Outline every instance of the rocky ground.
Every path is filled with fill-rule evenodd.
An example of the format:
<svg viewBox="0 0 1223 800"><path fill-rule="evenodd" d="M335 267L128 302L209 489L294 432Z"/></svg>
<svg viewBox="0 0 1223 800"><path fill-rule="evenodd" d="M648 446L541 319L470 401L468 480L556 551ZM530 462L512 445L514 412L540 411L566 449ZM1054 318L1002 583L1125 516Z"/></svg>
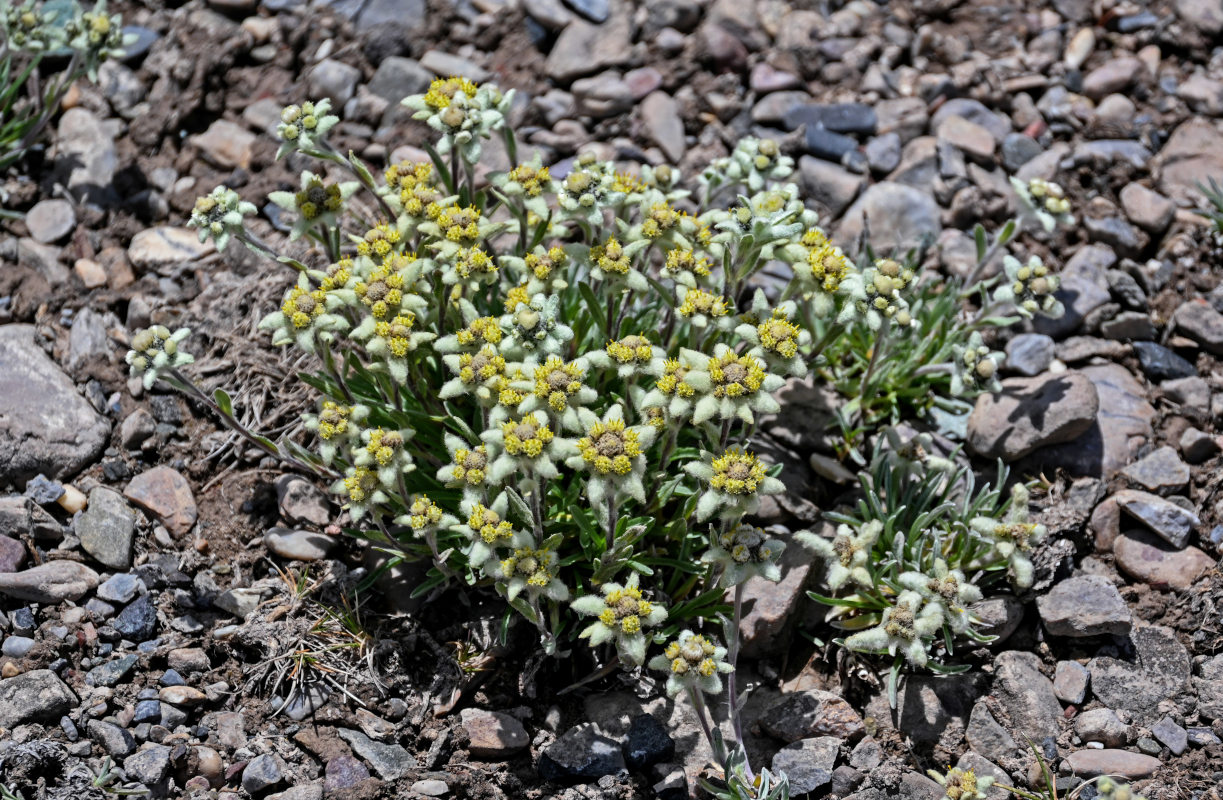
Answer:
<svg viewBox="0 0 1223 800"><path fill-rule="evenodd" d="M325 534L338 512L319 488L260 459L179 398L130 386L121 359L131 332L152 322L193 327L201 383L228 386L247 421L272 435L293 430L307 396L288 388L297 365L271 351L253 325L277 301L285 283L238 246L217 254L182 227L194 199L222 181L261 205L260 234L285 230L265 194L296 182L268 134L282 105L326 94L344 111L336 142L378 166L412 153L425 135L394 102L451 72L519 89L513 124L549 164L590 145L618 161L678 162L689 175L749 132L778 136L798 158L802 185L840 241L867 231L876 249L934 236L929 266L959 275L973 261L972 224L995 225L1015 210L1006 175L1055 179L1067 189L1081 223L1049 242L1024 242L1062 270L1066 317L1012 331L1003 394L980 401L967 430L970 452L1047 478L1043 517L1052 532L1036 592L980 608L1001 638L960 677L909 677L893 714L875 677L801 641L796 629L822 633L803 591L819 583L795 547L781 584L753 588L747 622L750 752L790 773L798 796L939 798L924 769L959 763L1021 787L1036 782L1029 741L1052 763L1062 792L1101 772L1128 775L1151 800L1220 797L1223 769L1223 657L1219 422L1223 406L1223 264L1194 183L1223 173L1223 1L1062 0L990 5L952 0L791 4L775 0L455 0L192 0L186 4L116 3L140 38L126 59L70 94L48 145L3 184L6 207L29 212L0 238L0 782L30 798L102 797L94 782L107 764L157 797L361 798L432 797L684 798L707 758L690 713L635 676L610 677L563 696L556 691L579 677L530 659L531 640L495 645L502 606L478 594L411 601L412 571L381 572L373 550ZM844 492L823 466L814 388L794 383L759 447L788 462L791 494L768 513L777 524L813 525L824 497Z"/></svg>

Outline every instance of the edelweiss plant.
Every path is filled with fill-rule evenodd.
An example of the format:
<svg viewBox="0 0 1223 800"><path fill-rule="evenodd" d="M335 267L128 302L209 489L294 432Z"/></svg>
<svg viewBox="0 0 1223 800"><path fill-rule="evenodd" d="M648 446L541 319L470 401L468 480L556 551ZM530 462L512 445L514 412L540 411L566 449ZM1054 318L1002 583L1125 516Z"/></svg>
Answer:
<svg viewBox="0 0 1223 800"><path fill-rule="evenodd" d="M21 158L35 143L57 110L69 87L82 76L96 82L98 68L104 61L123 57L125 48L135 41L135 35L124 35L120 16L107 14L107 0L99 0L88 12L74 0L63 2L42 2L27 0L23 2L6 2L0 12L0 114L5 123L0 128L0 169L6 169ZM68 57L67 66L62 70L41 74L42 81L32 79L39 74L47 57Z"/></svg>
<svg viewBox="0 0 1223 800"><path fill-rule="evenodd" d="M1054 280L1045 273L947 282L921 276L917 252L852 260L828 239L790 181L794 162L771 141L747 138L688 185L666 165L627 172L585 153L561 169L522 159L505 119L513 94L450 76L402 102L438 134L427 162L390 164L378 179L358 157L336 151L327 138L338 121L325 100L290 106L282 114L280 155L296 152L347 172L353 181L329 183L322 168L303 173L299 191L271 198L297 218L289 235L314 245L304 262L280 254L244 227L251 208L223 186L201 201L190 223L222 247L230 238L297 271L280 307L261 322L274 342L317 356L318 371L301 377L320 394L319 410L303 417L312 449L243 432L248 441L330 481L351 532L402 558L430 558L433 566L418 594L443 585L491 586L538 631L546 653L560 654L585 637L601 662L663 669L672 693L686 692L705 720L704 701L725 683L737 740L729 745L708 729L724 774L720 797L785 797L785 778L752 769L743 750L735 667L745 582L778 579L785 540L750 524L762 497L783 491L775 469L752 450L761 416L780 410L774 394L788 379L809 375L832 382L846 398L840 414L846 459L857 459L887 424L918 416L932 427L955 428L977 393L994 388L998 356L988 345L991 327L1017 320L1002 313L1055 313ZM930 442L919 438L909 449L875 453L860 514L840 514L837 539L798 538L828 560L830 582L856 594L828 600L861 637L845 644L925 664L936 633L973 637L970 604L984 573L1023 575L1015 509L1003 534L971 519L998 521L1007 510L996 489L974 492L971 473L951 460L918 454ZM199 399L240 430L224 391L210 397L160 366L140 333L132 360ZM499 136L513 168L477 181L476 159L490 137ZM979 230L980 267L1015 234L1011 223L990 244ZM767 263L794 275L785 287L769 286L758 274ZM708 629L721 615L724 645Z"/></svg>

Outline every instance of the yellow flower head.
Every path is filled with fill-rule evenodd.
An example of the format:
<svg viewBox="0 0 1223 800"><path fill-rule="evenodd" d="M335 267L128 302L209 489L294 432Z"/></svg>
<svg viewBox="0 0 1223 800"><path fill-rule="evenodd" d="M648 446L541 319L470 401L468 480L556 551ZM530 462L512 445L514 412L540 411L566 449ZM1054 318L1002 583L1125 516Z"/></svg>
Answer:
<svg viewBox="0 0 1223 800"><path fill-rule="evenodd" d="M475 276L488 276L497 274L498 268L494 259L477 246L470 248L461 248L454 256L454 264L456 271L461 278L466 279Z"/></svg>
<svg viewBox="0 0 1223 800"><path fill-rule="evenodd" d="M723 355L710 358L708 369L713 386L713 395L719 398L726 397L735 398L758 392L766 376L763 366L758 359L747 355L738 355L728 349Z"/></svg>
<svg viewBox="0 0 1223 800"><path fill-rule="evenodd" d="M664 364L664 373L657 383L658 390L667 396L676 395L682 398L691 398L694 394L694 388L683 380L690 369L675 359L667 359Z"/></svg>
<svg viewBox="0 0 1223 800"><path fill-rule="evenodd" d="M607 353L620 364L644 364L649 362L653 356L653 348L650 342L642 336L634 335L629 335L618 341L609 341L606 346Z"/></svg>
<svg viewBox="0 0 1223 800"><path fill-rule="evenodd" d="M427 106L435 111L440 111L449 107L457 94L461 93L470 98L474 98L478 90L478 85L466 78L451 76L452 77L435 79L431 84L424 97L424 101Z"/></svg>
<svg viewBox="0 0 1223 800"><path fill-rule="evenodd" d="M698 314L702 314L713 317L724 317L729 311L729 303L723 296L714 294L698 288L699 289L689 289L686 293L683 301L677 310L680 316L687 318Z"/></svg>
<svg viewBox="0 0 1223 800"><path fill-rule="evenodd" d="M557 559L555 552L547 548L536 549L526 547L515 550L513 555L500 563L502 575L507 579L516 576L525 578L528 585L542 588L547 586L557 575L556 563Z"/></svg>
<svg viewBox="0 0 1223 800"><path fill-rule="evenodd" d="M509 539L513 536L512 524L507 520L502 520L497 512L496 512L479 503L475 504L467 522L468 526L478 534L486 543L491 544L503 539Z"/></svg>
<svg viewBox="0 0 1223 800"><path fill-rule="evenodd" d="M524 455L532 459L537 458L542 454L544 447L553 440L554 435L547 422L541 423L532 415L528 415L518 421L505 421L501 426L505 448L508 453L515 456Z"/></svg>
<svg viewBox="0 0 1223 800"><path fill-rule="evenodd" d="M852 268L848 259L840 248L830 244L826 242L813 250L808 254L807 263L811 271L811 276L824 292L830 294L836 292L841 282L850 272Z"/></svg>
<svg viewBox="0 0 1223 800"><path fill-rule="evenodd" d="M551 178L548 167L537 169L529 165L519 165L510 171L508 175L509 180L519 184L522 188L525 195L529 197L538 197L551 185Z"/></svg>
<svg viewBox="0 0 1223 800"><path fill-rule="evenodd" d="M456 335L460 345L469 346L499 343L503 337L498 317L482 317L474 320L466 327L458 331Z"/></svg>
<svg viewBox="0 0 1223 800"><path fill-rule="evenodd" d="M534 393L536 397L547 400L550 408L557 413L564 411L568 405L568 398L581 390L583 386L584 370L575 362L566 363L558 357L552 355L543 365L536 367Z"/></svg>
<svg viewBox="0 0 1223 800"><path fill-rule="evenodd" d="M449 241L466 245L475 244L479 238L479 224L481 217L480 211L474 206L461 207L456 204L442 209L435 219L441 230L442 236Z"/></svg>
<svg viewBox="0 0 1223 800"><path fill-rule="evenodd" d="M342 205L343 200L341 191L338 185L334 184L325 185L321 179L315 178L308 182L306 187L295 194L294 199L297 210L307 221L313 221L325 213L338 211Z"/></svg>
<svg viewBox="0 0 1223 800"><path fill-rule="evenodd" d="M385 263L372 271L368 279L359 281L354 287L354 291L364 304L369 307L373 316L377 319L381 319L398 311L399 306L402 301L405 282L403 274L397 269L392 268L398 265Z"/></svg>
<svg viewBox="0 0 1223 800"><path fill-rule="evenodd" d="M623 247L615 236L611 236L604 245L591 248L590 255L592 262L605 272L622 275L627 273L631 267L630 259L625 255Z"/></svg>
<svg viewBox="0 0 1223 800"><path fill-rule="evenodd" d="M646 187L639 177L629 173L618 171L614 174L611 188L613 192L628 194L637 193L644 191Z"/></svg>
<svg viewBox="0 0 1223 800"><path fill-rule="evenodd" d="M400 234L397 228L390 224L382 222L366 232L362 238L357 244L357 250L360 255L364 256L382 258L388 255L401 240Z"/></svg>
<svg viewBox="0 0 1223 800"><path fill-rule="evenodd" d="M563 268L567 265L569 256L562 248L554 246L541 256L535 253L530 253L525 256L524 261L527 267L535 278L542 280L547 279L555 269Z"/></svg>
<svg viewBox="0 0 1223 800"><path fill-rule="evenodd" d="M362 467L355 467L352 474L343 479L343 491L354 503L364 503L377 488L379 483L378 477L375 471Z"/></svg>
<svg viewBox="0 0 1223 800"><path fill-rule="evenodd" d="M299 330L309 327L311 323L325 312L325 292L321 289L309 291L299 286L294 286L282 304L281 311L294 327Z"/></svg>
<svg viewBox="0 0 1223 800"><path fill-rule="evenodd" d="M438 524L442 520L443 513L440 507L425 495L419 495L408 507L406 524L415 530Z"/></svg>
<svg viewBox="0 0 1223 800"><path fill-rule="evenodd" d="M642 223L642 234L647 238L657 238L674 227L682 215L668 204L664 203L652 205Z"/></svg>
<svg viewBox="0 0 1223 800"><path fill-rule="evenodd" d="M613 419L605 423L597 421L577 443L584 460L598 473L624 475L632 471L632 460L642 453L636 431L627 429L623 420Z"/></svg>
<svg viewBox="0 0 1223 800"><path fill-rule="evenodd" d="M767 350L787 359L793 358L797 353L800 330L797 325L791 322L780 312L774 311L772 317L757 326L757 332L762 346Z"/></svg>
<svg viewBox="0 0 1223 800"><path fill-rule="evenodd" d="M456 481L464 482L472 486L482 485L485 479L488 458L485 446L481 445L471 449L459 448L455 450L453 457L453 476Z"/></svg>
<svg viewBox="0 0 1223 800"><path fill-rule="evenodd" d="M325 278L321 281L320 288L326 291L345 287L352 278L353 260L347 257L343 257L338 261L328 266Z"/></svg>
<svg viewBox="0 0 1223 800"><path fill-rule="evenodd" d="M506 367L506 362L493 345L486 345L475 353L464 353L459 356L459 379L468 384L487 381L505 373Z"/></svg>
<svg viewBox="0 0 1223 800"><path fill-rule="evenodd" d="M339 405L330 401L324 401L318 420L318 433L321 439L327 440L344 435L348 431L349 419L351 412L351 407Z"/></svg>
<svg viewBox="0 0 1223 800"><path fill-rule="evenodd" d="M412 327L415 322L415 315L409 311L403 311L389 321L380 321L375 326L375 335L385 340L392 355L397 358L404 358L413 348L410 336Z"/></svg>
<svg viewBox="0 0 1223 800"><path fill-rule="evenodd" d="M366 452L381 466L386 466L392 463L397 453L401 451L404 443L403 436L396 431L387 431L381 428L377 428L369 431Z"/></svg>
<svg viewBox="0 0 1223 800"><path fill-rule="evenodd" d="M765 465L757 459L755 455L737 448L731 448L712 461L714 474L710 481L713 489L729 494L751 494L756 492L759 482L766 477Z"/></svg>
<svg viewBox="0 0 1223 800"><path fill-rule="evenodd" d="M678 274L686 270L699 276L706 277L710 275L709 261L705 256L696 254L692 249L676 248L667 252L664 268L670 275Z"/></svg>

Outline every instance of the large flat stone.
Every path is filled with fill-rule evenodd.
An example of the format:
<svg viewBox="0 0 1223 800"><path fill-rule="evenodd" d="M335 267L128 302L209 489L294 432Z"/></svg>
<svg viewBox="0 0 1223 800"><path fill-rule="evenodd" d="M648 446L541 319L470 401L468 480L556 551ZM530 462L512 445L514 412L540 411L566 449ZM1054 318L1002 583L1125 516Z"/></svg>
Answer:
<svg viewBox="0 0 1223 800"><path fill-rule="evenodd" d="M41 472L56 480L70 477L92 463L105 449L111 425L78 393L72 379L35 344L33 325L7 325L0 327L0 483L21 484Z"/></svg>
<svg viewBox="0 0 1223 800"><path fill-rule="evenodd" d="M4 680L0 680L0 727L11 729L18 725L35 721L53 722L77 705L77 698L55 673L46 669L32 671Z"/></svg>
<svg viewBox="0 0 1223 800"><path fill-rule="evenodd" d="M968 422L968 447L975 453L986 457L1014 461L1042 447L1074 440L1086 432L1096 420L1099 404L1095 387L1090 380L1074 371L1058 375L1029 378L1015 378L1004 380L1002 393L980 395Z"/></svg>

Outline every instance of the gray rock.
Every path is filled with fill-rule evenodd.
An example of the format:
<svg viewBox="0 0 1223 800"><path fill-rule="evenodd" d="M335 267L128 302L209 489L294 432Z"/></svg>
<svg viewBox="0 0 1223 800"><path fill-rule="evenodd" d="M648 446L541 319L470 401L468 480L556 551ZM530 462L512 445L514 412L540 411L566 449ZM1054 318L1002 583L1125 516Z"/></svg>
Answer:
<svg viewBox="0 0 1223 800"><path fill-rule="evenodd" d="M1098 750L1092 749L1073 752L1066 757L1065 762L1073 774L1085 778L1090 778L1102 775L1118 776L1125 779L1134 780L1147 777L1160 767L1161 763L1159 759L1149 755L1122 750Z"/></svg>
<svg viewBox="0 0 1223 800"><path fill-rule="evenodd" d="M850 245L863 231L864 225L869 224L869 241L877 252L885 252L914 245L925 235L935 240L942 229L941 212L933 197L915 188L899 183L884 181L871 186L853 203L836 229L835 237L838 242Z"/></svg>
<svg viewBox="0 0 1223 800"><path fill-rule="evenodd" d="M413 792L428 797L438 797L446 795L450 790L448 785L445 781L434 779L425 779L414 782L411 788Z"/></svg>
<svg viewBox="0 0 1223 800"><path fill-rule="evenodd" d="M549 76L562 85L566 85L576 78L595 73L607 68L627 63L631 56L631 41L632 31L630 15L622 12L614 15L606 24L596 25L583 20L575 20L562 31L547 58L546 69Z"/></svg>
<svg viewBox="0 0 1223 800"><path fill-rule="evenodd" d="M321 61L311 70L308 80L310 96L317 98L330 98L335 107L341 107L355 95L356 87L361 78L361 73L359 69L339 61L329 58Z"/></svg>
<svg viewBox="0 0 1223 800"><path fill-rule="evenodd" d="M49 244L61 240L71 232L77 222L71 202L61 199L47 199L36 203L26 214L25 221L31 237L39 242Z"/></svg>
<svg viewBox="0 0 1223 800"><path fill-rule="evenodd" d="M1163 194L1175 200L1186 200L1195 206L1203 205L1204 197L1197 187L1203 176L1223 174L1223 134L1215 123L1194 114L1175 129L1160 151L1156 173L1158 177L1157 189Z"/></svg>
<svg viewBox="0 0 1223 800"><path fill-rule="evenodd" d="M262 595L261 590L247 587L237 587L228 590L217 596L213 601L214 606L244 620L253 612L260 602Z"/></svg>
<svg viewBox="0 0 1223 800"><path fill-rule="evenodd" d="M1133 223L1153 234L1162 233L1171 224L1176 208L1172 201L1138 183L1129 183L1120 191L1119 198L1126 215Z"/></svg>
<svg viewBox="0 0 1223 800"><path fill-rule="evenodd" d="M1078 705L1084 702L1089 681L1090 674L1084 666L1074 661L1059 661L1056 666L1053 681L1054 692L1058 699L1074 705Z"/></svg>
<svg viewBox="0 0 1223 800"><path fill-rule="evenodd" d="M1037 607L1047 631L1054 636L1081 637L1101 635L1124 635L1131 629L1132 621L1130 610L1114 585L1100 575L1079 575L1059 582L1049 592L1037 598Z"/></svg>
<svg viewBox="0 0 1223 800"><path fill-rule="evenodd" d="M1038 742L1058 730L1058 724L1063 715L1061 706L1055 694L1051 682L1039 670L1040 661L1034 654L1020 651L1006 651L998 655L995 660L996 673L994 685L994 694L1009 717L1011 729L1020 736Z"/></svg>
<svg viewBox="0 0 1223 800"><path fill-rule="evenodd" d="M1195 376L1179 378L1164 381L1160 384L1160 388L1168 399L1180 405L1205 413L1209 413L1211 402L1211 392L1209 384L1202 378Z"/></svg>
<svg viewBox="0 0 1223 800"><path fill-rule="evenodd" d="M1110 60L1088 73L1083 80L1083 93L1094 100L1099 100L1108 95L1119 92L1132 84L1144 72L1145 68L1140 60L1131 56L1123 56Z"/></svg>
<svg viewBox="0 0 1223 800"><path fill-rule="evenodd" d="M41 506L46 506L57 502L66 492L62 484L47 479L45 475L39 474L27 482L24 495Z"/></svg>
<svg viewBox="0 0 1223 800"><path fill-rule="evenodd" d="M1140 530L1122 532L1115 540L1112 547L1118 567L1123 574L1158 589L1170 588L1177 591L1185 591L1204 574L1215 567L1215 560L1197 547L1191 546L1176 548L1153 534Z"/></svg>
<svg viewBox="0 0 1223 800"><path fill-rule="evenodd" d="M281 557L301 561L315 561L325 558L337 543L336 538L312 531L298 530L294 531L277 527L268 530L264 537L264 543L268 550Z"/></svg>
<svg viewBox="0 0 1223 800"><path fill-rule="evenodd" d="M1149 340L1155 337L1155 328L1148 314L1144 312L1134 311L1124 311L1111 318L1101 322L1099 328L1101 335L1106 338L1122 341Z"/></svg>
<svg viewBox="0 0 1223 800"><path fill-rule="evenodd" d="M579 114L600 118L621 114L633 108L635 99L632 88L622 77L620 73L615 71L607 71L594 76L575 80L571 88Z"/></svg>
<svg viewBox="0 0 1223 800"><path fill-rule="evenodd" d="M324 790L329 793L338 793L356 786L363 781L370 778L370 772L361 762L351 755L338 755L328 761L325 770Z"/></svg>
<svg viewBox="0 0 1223 800"><path fill-rule="evenodd" d="M860 715L851 705L835 694L818 690L809 690L787 694L765 711L760 720L761 728L771 736L785 743L824 736L831 736L853 741L865 734L864 724Z"/></svg>
<svg viewBox="0 0 1223 800"><path fill-rule="evenodd" d="M421 57L420 62L422 66L433 73L441 76L460 75L467 77L477 83L482 83L491 77L490 73L480 65L468 58L438 50L429 50Z"/></svg>
<svg viewBox="0 0 1223 800"><path fill-rule="evenodd" d="M1004 138L1001 151L1002 163L1008 172L1016 172L1019 168L1042 153L1042 147L1032 137L1019 133L1011 133Z"/></svg>
<svg viewBox="0 0 1223 800"><path fill-rule="evenodd" d="M1166 716L1150 728L1153 736L1169 748L1173 755L1180 756L1188 747L1188 734L1186 730L1170 718Z"/></svg>
<svg viewBox="0 0 1223 800"><path fill-rule="evenodd" d="M1121 508L1153 532L1175 547L1182 548L1187 544L1192 531L1200 525L1201 521L1195 513L1154 494L1135 490L1122 490L1113 496Z"/></svg>
<svg viewBox="0 0 1223 800"><path fill-rule="evenodd" d="M799 158L800 177L806 197L814 201L822 219L836 219L857 196L866 183L865 177L850 172L842 167L827 161L804 155Z"/></svg>
<svg viewBox="0 0 1223 800"><path fill-rule="evenodd" d="M95 460L105 448L111 427L77 391L72 381L36 344L33 326L11 324L0 327L0 407L5 411L0 417L0 483L19 483L41 472L57 480L73 475Z"/></svg>
<svg viewBox="0 0 1223 800"><path fill-rule="evenodd" d="M419 29L429 17L425 0L367 0L356 17L356 27L359 32L375 31L388 26L395 26L404 33L411 34ZM478 82L484 80L469 76Z"/></svg>
<svg viewBox="0 0 1223 800"><path fill-rule="evenodd" d="M1200 299L1184 303L1176 311L1173 318L1177 329L1197 341L1209 352L1215 355L1223 355L1223 316L1205 301Z"/></svg>
<svg viewBox="0 0 1223 800"><path fill-rule="evenodd" d="M123 763L123 767L129 778L151 786L163 780L169 774L171 748L167 746L158 744L152 744L126 758Z"/></svg>
<svg viewBox="0 0 1223 800"><path fill-rule="evenodd" d="M90 494L89 505L74 524L74 529L85 551L103 565L113 569L124 570L131 565L133 541L136 517L122 496L113 490L105 487L95 487Z"/></svg>
<svg viewBox="0 0 1223 800"><path fill-rule="evenodd" d="M35 539L59 541L63 536L63 528L48 512L29 499L18 495L0 496L0 535L5 535L11 538L21 538L31 534Z"/></svg>
<svg viewBox="0 0 1223 800"><path fill-rule="evenodd" d="M877 115L875 109L863 103L836 103L830 104L804 103L793 107L785 114L784 123L788 130L795 130L801 125L805 125L809 128L821 127L833 132L855 134L873 134L877 127Z"/></svg>
<svg viewBox="0 0 1223 800"><path fill-rule="evenodd" d="M190 229L168 226L160 226L139 230L128 245L127 256L132 265L139 270L146 271L173 268L185 263L195 261L215 251L213 243L209 240L201 243L196 232Z"/></svg>
<svg viewBox="0 0 1223 800"><path fill-rule="evenodd" d="M1171 630L1162 626L1137 626L1130 632L1136 653L1127 659L1104 656L1095 657L1087 664L1092 677L1092 692L1105 706L1130 712L1138 724L1147 725L1156 721L1163 715L1157 712L1160 703L1187 689L1190 667L1188 654Z"/></svg>
<svg viewBox="0 0 1223 800"><path fill-rule="evenodd" d="M1140 445L1150 441L1155 410L1146 399L1146 391L1127 369L1119 364L1109 363L1082 367L1078 372L1089 379L1095 387L1099 403L1097 422L1081 437L1073 442L1043 449L1032 457L1038 467L1065 469L1073 475L1109 478L1130 463L1133 453Z"/></svg>
<svg viewBox="0 0 1223 800"><path fill-rule="evenodd" d="M120 683L133 671L139 660L137 655L130 654L97 666L90 670L85 677L85 683L91 686L112 687Z"/></svg>
<svg viewBox="0 0 1223 800"><path fill-rule="evenodd" d="M1151 492L1163 495L1167 495L1185 488L1188 484L1190 477L1189 467L1178 456L1175 449L1165 445L1153 451L1146 456L1122 470L1122 474L1133 483Z"/></svg>
<svg viewBox="0 0 1223 800"><path fill-rule="evenodd" d="M24 723L54 721L75 707L78 702L77 698L55 673L47 669L40 669L24 673L8 679L0 680L0 727L11 729Z"/></svg>
<svg viewBox="0 0 1223 800"><path fill-rule="evenodd" d="M203 133L193 136L190 140L199 150L202 156L211 164L223 169L243 168L249 169L257 136L243 126L227 120L220 119L214 121ZM323 94L314 95L321 98Z"/></svg>
<svg viewBox="0 0 1223 800"><path fill-rule="evenodd" d="M115 111L126 118L130 118L137 105L146 98L147 90L145 82L132 70L115 61L106 61L101 64L98 70L98 84Z"/></svg>
<svg viewBox="0 0 1223 800"><path fill-rule="evenodd" d="M968 448L978 455L1012 461L1022 457L1042 447L1074 440L1086 432L1095 423L1099 405L1096 389L1090 380L1075 371L1052 376L1031 378L1013 378L1003 381L1002 393L981 395L968 421Z"/></svg>
<svg viewBox="0 0 1223 800"><path fill-rule="evenodd" d="M985 635L997 637L998 643L1004 642L1016 631L1023 620L1024 612L1024 604L1011 594L1001 594L982 600L971 607L973 614L983 622L977 629Z"/></svg>
<svg viewBox="0 0 1223 800"><path fill-rule="evenodd" d="M88 736L113 757L122 758L127 756L135 750L136 744L134 737L128 731L113 724L99 720L89 720L87 728Z"/></svg>
<svg viewBox="0 0 1223 800"><path fill-rule="evenodd" d="M780 560L781 580L774 582L759 576L751 577L743 586L744 613L740 623L741 655L748 658L758 658L787 647L795 623L804 607L811 569L811 558L799 547L787 547Z"/></svg>
<svg viewBox="0 0 1223 800"><path fill-rule="evenodd" d="M87 566L73 561L55 560L16 573L0 573L0 593L18 599L49 605L53 605L66 600L76 601L99 584L100 576Z"/></svg>
<svg viewBox="0 0 1223 800"><path fill-rule="evenodd" d="M1129 737L1129 727L1118 716L1113 710L1106 708L1095 708L1081 713L1075 717L1074 724L1075 733L1083 740L1089 742L1098 742L1108 747L1119 747L1125 745Z"/></svg>
<svg viewBox="0 0 1223 800"><path fill-rule="evenodd" d="M1218 440L1213 436L1195 428L1188 428L1183 432L1178 444L1181 452L1186 461L1193 464L1199 464L1214 456L1220 449Z"/></svg>
<svg viewBox="0 0 1223 800"><path fill-rule="evenodd" d="M675 742L664 724L651 714L643 713L634 718L625 737L622 749L627 766L635 772L641 773L645 772L655 765L671 761L675 756Z"/></svg>
<svg viewBox="0 0 1223 800"><path fill-rule="evenodd" d="M930 130L937 131L946 119L959 116L988 130L996 141L1002 141L1012 130L1011 122L1006 116L991 110L978 100L967 98L953 98L941 104L930 119Z"/></svg>
<svg viewBox="0 0 1223 800"><path fill-rule="evenodd" d="M143 586L143 582L137 576L127 573L119 573L106 580L98 588L96 596L102 600L114 603L126 604L136 597Z"/></svg>
<svg viewBox="0 0 1223 800"><path fill-rule="evenodd" d="M173 535L182 536L190 531L198 517L198 509L188 482L182 474L167 466L158 466L137 475L129 483L124 492L124 496L159 519Z"/></svg>
<svg viewBox="0 0 1223 800"><path fill-rule="evenodd" d="M1185 21L1205 34L1214 35L1223 30L1223 0L1176 0L1175 5L1177 14Z"/></svg>
<svg viewBox="0 0 1223 800"><path fill-rule="evenodd" d="M0 654L14 658L23 658L32 650L36 643L35 639L24 636L16 635L11 635L4 639L3 644L0 648Z"/></svg>
<svg viewBox="0 0 1223 800"><path fill-rule="evenodd" d="M382 779L388 781L397 780L419 766L417 761L401 746L393 744L383 744L374 741L359 731L341 728L337 730L340 737L351 746L354 752L371 766Z"/></svg>
<svg viewBox="0 0 1223 800"><path fill-rule="evenodd" d="M464 709L461 713L462 725L469 738L468 750L473 758L491 761L502 761L507 760L526 748L530 742L530 737L520 721L504 713L479 709Z"/></svg>
<svg viewBox="0 0 1223 800"><path fill-rule="evenodd" d="M900 163L902 151L902 144L900 136L894 131L871 138L863 148L870 169L875 173L886 174L897 168Z"/></svg>
<svg viewBox="0 0 1223 800"><path fill-rule="evenodd" d="M626 767L620 744L604 734L592 723L585 723L569 729L543 751L536 766L539 773L545 780L560 783L582 783L594 781L603 776L616 774Z"/></svg>
<svg viewBox="0 0 1223 800"><path fill-rule="evenodd" d="M641 119L645 134L658 145L670 162L677 163L682 159L686 151L686 145L683 122L680 116L678 104L671 96L661 91L653 91L645 98L641 105Z"/></svg>
<svg viewBox="0 0 1223 800"><path fill-rule="evenodd" d="M76 197L105 205L114 202L115 194L112 182L118 167L118 158L114 140L100 120L82 106L77 106L64 112L60 119L56 141L56 172Z"/></svg>
<svg viewBox="0 0 1223 800"><path fill-rule="evenodd" d="M1045 371L1052 362L1055 354L1055 345L1052 338L1043 334L1025 333L1014 336L1006 345L1006 366L1024 376L1033 377Z"/></svg>
<svg viewBox="0 0 1223 800"><path fill-rule="evenodd" d="M981 777L992 777L998 783L1006 784L1010 776L1003 770L987 758L973 751L969 750L962 754L956 764L959 769L972 772ZM989 800L1005 800L1012 795L997 785L985 790L985 797Z"/></svg>
<svg viewBox="0 0 1223 800"><path fill-rule="evenodd" d="M1144 375L1155 383L1169 380L1198 378L1195 366L1167 348L1153 342L1134 342L1133 349L1139 359L1139 363Z"/></svg>
<svg viewBox="0 0 1223 800"><path fill-rule="evenodd" d="M146 594L140 597L125 608L111 621L111 625L123 636L135 642L143 642L153 637L157 623L157 610L151 595Z"/></svg>
<svg viewBox="0 0 1223 800"><path fill-rule="evenodd" d="M997 721L984 703L979 701L973 706L969 719L965 737L970 747L988 758L996 761L1001 759L1014 757L1020 750L1013 737Z"/></svg>
<svg viewBox="0 0 1223 800"><path fill-rule="evenodd" d="M434 75L415 60L398 56L390 56L381 61L368 86L370 92L392 103L396 103L411 95L423 93L428 89Z"/></svg>
<svg viewBox="0 0 1223 800"><path fill-rule="evenodd" d="M263 754L257 756L249 761L243 770L241 782L244 790L253 795L260 793L280 783L285 778L282 763L278 757L272 754Z"/></svg>
<svg viewBox="0 0 1223 800"><path fill-rule="evenodd" d="M831 781L841 741L834 737L826 736L801 740L785 746L773 757L772 766L774 772L784 774L789 778L791 794L800 795L814 791L828 785Z"/></svg>
<svg viewBox="0 0 1223 800"><path fill-rule="evenodd" d="M137 450L144 441L154 435L156 427L156 422L148 411L143 408L138 408L126 417L120 426L119 439L124 448L131 450Z"/></svg>
<svg viewBox="0 0 1223 800"><path fill-rule="evenodd" d="M996 141L988 129L961 116L954 115L944 118L937 129L937 136L941 144L948 144L958 149L966 156L978 162L991 163L996 145Z"/></svg>
<svg viewBox="0 0 1223 800"><path fill-rule="evenodd" d="M1216 720L1223 719L1223 655L1215 655L1201 663L1199 667L1199 676L1192 677L1192 685L1198 696L1197 713L1205 720Z"/></svg>
<svg viewBox="0 0 1223 800"><path fill-rule="evenodd" d="M1106 271L1116 263L1116 254L1107 245L1092 244L1079 249L1066 265L1061 274L1061 286L1055 294L1065 307L1065 313L1059 318L1038 317L1032 325L1036 331L1058 338L1074 331L1091 312L1108 302L1111 298Z"/></svg>

